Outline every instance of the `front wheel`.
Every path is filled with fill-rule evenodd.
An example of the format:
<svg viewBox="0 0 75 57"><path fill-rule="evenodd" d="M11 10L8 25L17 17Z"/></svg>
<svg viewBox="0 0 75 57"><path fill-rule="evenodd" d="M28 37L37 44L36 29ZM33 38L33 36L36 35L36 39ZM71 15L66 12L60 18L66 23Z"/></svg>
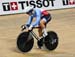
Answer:
<svg viewBox="0 0 75 57"><path fill-rule="evenodd" d="M23 32L18 36L17 41L17 46L19 50L23 52L27 52L31 50L33 46L34 42L34 41L33 37L28 33L30 32Z"/></svg>
<svg viewBox="0 0 75 57"><path fill-rule="evenodd" d="M50 31L49 30L48 35L49 36L45 37L45 46L48 50L52 50L56 49L56 48L58 45L58 37L56 33L52 31Z"/></svg>

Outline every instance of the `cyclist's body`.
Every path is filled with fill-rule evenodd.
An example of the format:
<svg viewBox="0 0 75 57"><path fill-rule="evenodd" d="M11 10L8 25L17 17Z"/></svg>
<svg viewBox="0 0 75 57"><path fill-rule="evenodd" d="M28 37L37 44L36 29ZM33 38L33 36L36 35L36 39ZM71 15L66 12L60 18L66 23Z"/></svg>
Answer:
<svg viewBox="0 0 75 57"><path fill-rule="evenodd" d="M46 28L46 24L51 20L51 16L46 10L42 10L37 8L33 9L33 8L30 9L29 7L30 11L28 11L25 13L29 15L28 23L27 21L26 25L30 25L29 28L30 31L33 27L39 26L41 28L38 28L39 37L41 37L43 32L45 34L43 36L47 36ZM36 22L32 22L33 18L37 19L34 21Z"/></svg>

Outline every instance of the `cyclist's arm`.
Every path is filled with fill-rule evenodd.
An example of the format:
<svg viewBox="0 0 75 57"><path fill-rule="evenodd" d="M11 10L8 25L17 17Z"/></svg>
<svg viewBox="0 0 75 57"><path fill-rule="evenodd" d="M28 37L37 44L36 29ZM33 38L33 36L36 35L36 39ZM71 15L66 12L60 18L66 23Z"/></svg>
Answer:
<svg viewBox="0 0 75 57"><path fill-rule="evenodd" d="M32 23L33 28L34 27L40 23L41 16L41 12L38 10L36 10L36 21Z"/></svg>
<svg viewBox="0 0 75 57"><path fill-rule="evenodd" d="M33 19L33 18L32 14L30 17L29 15L29 18L26 24L29 25L30 25Z"/></svg>

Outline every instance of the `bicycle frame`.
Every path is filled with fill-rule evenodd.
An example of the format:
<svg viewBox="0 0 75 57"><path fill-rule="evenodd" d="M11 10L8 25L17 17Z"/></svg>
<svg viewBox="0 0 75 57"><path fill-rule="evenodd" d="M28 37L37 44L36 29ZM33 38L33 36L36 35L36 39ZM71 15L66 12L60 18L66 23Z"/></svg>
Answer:
<svg viewBox="0 0 75 57"><path fill-rule="evenodd" d="M33 37L37 40L39 40L39 38L33 31L32 29L30 32L29 30L30 35L32 35L32 37ZM33 27L33 29L39 28L41 27L36 26L38 27ZM25 28L28 29L28 27Z"/></svg>
<svg viewBox="0 0 75 57"><path fill-rule="evenodd" d="M38 40L39 40L39 37L32 31L29 33L35 38Z"/></svg>

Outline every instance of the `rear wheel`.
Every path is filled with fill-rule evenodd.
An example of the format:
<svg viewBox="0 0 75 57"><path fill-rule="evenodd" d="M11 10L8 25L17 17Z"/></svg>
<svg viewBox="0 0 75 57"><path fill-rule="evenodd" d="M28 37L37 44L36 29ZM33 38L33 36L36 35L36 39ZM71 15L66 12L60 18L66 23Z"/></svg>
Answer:
<svg viewBox="0 0 75 57"><path fill-rule="evenodd" d="M23 32L18 36L17 41L17 46L19 50L23 52L27 52L31 50L33 46L34 42L34 41L33 37L28 33L30 32Z"/></svg>
<svg viewBox="0 0 75 57"><path fill-rule="evenodd" d="M52 31L49 31L48 34L49 35L45 37L45 46L48 50L52 50L56 49L56 48L58 45L58 37L56 33Z"/></svg>

